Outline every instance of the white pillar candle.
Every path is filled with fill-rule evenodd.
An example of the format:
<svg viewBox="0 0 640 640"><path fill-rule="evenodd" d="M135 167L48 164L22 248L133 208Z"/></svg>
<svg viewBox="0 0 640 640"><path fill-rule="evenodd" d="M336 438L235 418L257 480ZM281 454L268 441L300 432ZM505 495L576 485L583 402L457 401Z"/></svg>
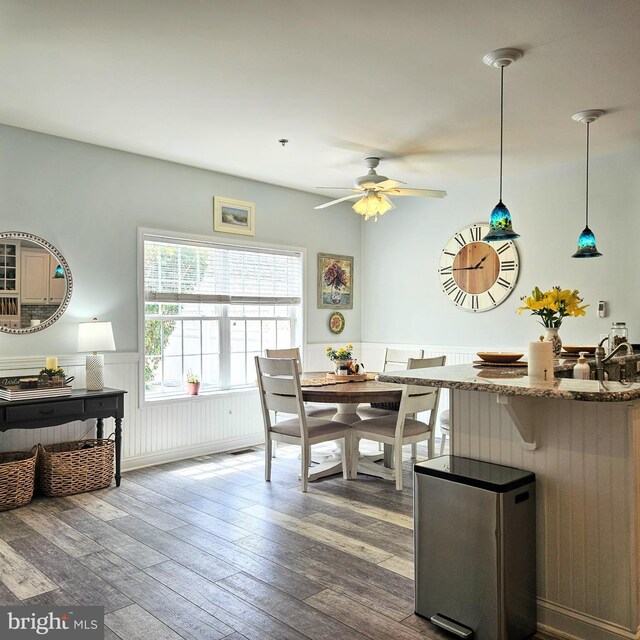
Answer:
<svg viewBox="0 0 640 640"><path fill-rule="evenodd" d="M542 381L549 381L554 379L554 367L553 346L551 342L541 340L529 343L528 358L528 373L529 377Z"/></svg>
<svg viewBox="0 0 640 640"><path fill-rule="evenodd" d="M46 359L45 364L45 368L50 369L57 369L58 367L58 358L53 356L47 356Z"/></svg>

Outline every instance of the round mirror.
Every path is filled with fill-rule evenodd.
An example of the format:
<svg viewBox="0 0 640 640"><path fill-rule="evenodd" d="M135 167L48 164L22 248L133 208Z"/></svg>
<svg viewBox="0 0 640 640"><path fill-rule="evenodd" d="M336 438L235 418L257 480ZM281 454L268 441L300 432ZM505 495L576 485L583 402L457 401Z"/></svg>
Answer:
<svg viewBox="0 0 640 640"><path fill-rule="evenodd" d="M0 232L0 332L15 334L32 333L48 327L61 317L69 303L72 291L72 278L70 269L64 257L53 245L35 235L19 232Z"/></svg>

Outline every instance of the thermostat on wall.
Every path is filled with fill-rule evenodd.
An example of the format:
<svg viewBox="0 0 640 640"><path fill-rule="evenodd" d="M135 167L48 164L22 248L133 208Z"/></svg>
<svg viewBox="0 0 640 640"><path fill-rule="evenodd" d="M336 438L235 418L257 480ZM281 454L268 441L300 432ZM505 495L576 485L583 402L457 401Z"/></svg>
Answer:
<svg viewBox="0 0 640 640"><path fill-rule="evenodd" d="M605 318L608 314L607 305L606 301L602 300L598 302L598 317Z"/></svg>

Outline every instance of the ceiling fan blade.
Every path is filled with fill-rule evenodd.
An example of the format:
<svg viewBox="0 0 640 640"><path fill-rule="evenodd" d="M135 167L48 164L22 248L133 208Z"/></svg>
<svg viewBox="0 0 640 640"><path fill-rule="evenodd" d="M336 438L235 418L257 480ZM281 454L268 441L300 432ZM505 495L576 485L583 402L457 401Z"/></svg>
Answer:
<svg viewBox="0 0 640 640"><path fill-rule="evenodd" d="M391 179L375 184L375 189L378 191L386 191L390 189L398 187L399 185L406 184L405 182L395 180Z"/></svg>
<svg viewBox="0 0 640 640"><path fill-rule="evenodd" d="M385 190L385 193L394 196L406 196L429 197L433 197L442 198L446 196L448 192L441 190L422 189L400 188L395 188L393 189Z"/></svg>
<svg viewBox="0 0 640 640"><path fill-rule="evenodd" d="M352 187L327 187L324 186L320 187L314 187L317 189L338 190L348 190L355 191L357 190Z"/></svg>
<svg viewBox="0 0 640 640"><path fill-rule="evenodd" d="M323 209L341 202L348 200L362 197L362 193L358 193L340 198L318 206L314 207L314 209Z"/></svg>

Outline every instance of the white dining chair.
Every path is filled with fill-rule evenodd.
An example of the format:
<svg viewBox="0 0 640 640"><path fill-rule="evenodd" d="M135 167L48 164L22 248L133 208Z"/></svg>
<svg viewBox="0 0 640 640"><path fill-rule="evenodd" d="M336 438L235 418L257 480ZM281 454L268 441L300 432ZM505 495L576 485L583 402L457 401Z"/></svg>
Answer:
<svg viewBox="0 0 640 640"><path fill-rule="evenodd" d="M311 445L334 440L344 440L342 464L344 478L349 480L352 467L352 434L350 426L337 421L308 417L306 413L301 390L299 373L295 359L275 359L256 356L255 361L265 432L265 481L271 481L272 442L281 442L298 445L302 448L301 463L301 490L306 493L308 484L308 471L311 461ZM276 423L271 420L271 411L292 414L293 418Z"/></svg>
<svg viewBox="0 0 640 640"><path fill-rule="evenodd" d="M448 409L440 413L439 417L441 436L439 455L443 456L445 450L447 438L451 439L450 438L450 410Z"/></svg>
<svg viewBox="0 0 640 640"><path fill-rule="evenodd" d="M434 432L440 396L440 388L404 384L398 413L362 420L351 425L353 436L352 440L353 446L352 458L357 455L359 439L373 440L393 447L393 465L397 491L402 489L402 447L407 444L416 445L419 441L427 440L427 458L433 457L434 451ZM443 366L446 361L445 355L433 358L421 359L410 359L407 364L409 369L419 369L437 366ZM428 422L423 422L416 419L417 414L430 411ZM351 476L355 477L356 468L352 469Z"/></svg>

